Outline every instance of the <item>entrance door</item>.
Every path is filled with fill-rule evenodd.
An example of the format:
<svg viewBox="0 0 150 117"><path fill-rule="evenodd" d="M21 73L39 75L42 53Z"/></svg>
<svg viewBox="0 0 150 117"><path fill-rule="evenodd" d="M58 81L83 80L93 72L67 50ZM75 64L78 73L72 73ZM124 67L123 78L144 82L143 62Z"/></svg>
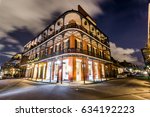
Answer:
<svg viewBox="0 0 150 117"><path fill-rule="evenodd" d="M105 68L104 64L101 64L102 72L102 80L105 80L105 69L104 66Z"/></svg>
<svg viewBox="0 0 150 117"><path fill-rule="evenodd" d="M38 74L38 64L36 64L34 69L34 73L33 78L36 79Z"/></svg>
<svg viewBox="0 0 150 117"><path fill-rule="evenodd" d="M76 81L81 81L81 61L80 60L76 60Z"/></svg>
<svg viewBox="0 0 150 117"><path fill-rule="evenodd" d="M95 80L98 80L98 63L93 63L95 64L94 68L95 66L94 70L95 68Z"/></svg>
<svg viewBox="0 0 150 117"><path fill-rule="evenodd" d="M63 80L68 80L68 58L67 60L63 60Z"/></svg>
<svg viewBox="0 0 150 117"><path fill-rule="evenodd" d="M46 79L47 81L51 81L52 79L51 80L52 76L52 63L50 62L48 62L47 68Z"/></svg>
<svg viewBox="0 0 150 117"><path fill-rule="evenodd" d="M93 76L92 65L92 61L89 61L88 64L88 70L89 80L93 81Z"/></svg>
<svg viewBox="0 0 150 117"><path fill-rule="evenodd" d="M58 79L58 77L59 73L58 75L59 70L58 72L59 68L59 66L56 62L55 64L54 73L54 80L57 81Z"/></svg>

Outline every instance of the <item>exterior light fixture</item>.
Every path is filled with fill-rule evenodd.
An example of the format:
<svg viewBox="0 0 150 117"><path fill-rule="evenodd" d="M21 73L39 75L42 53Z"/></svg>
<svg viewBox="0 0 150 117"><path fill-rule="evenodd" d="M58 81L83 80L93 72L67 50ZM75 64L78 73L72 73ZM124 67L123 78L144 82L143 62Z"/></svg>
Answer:
<svg viewBox="0 0 150 117"><path fill-rule="evenodd" d="M60 62L62 61L58 60L57 59L56 64L60 65L62 63Z"/></svg>

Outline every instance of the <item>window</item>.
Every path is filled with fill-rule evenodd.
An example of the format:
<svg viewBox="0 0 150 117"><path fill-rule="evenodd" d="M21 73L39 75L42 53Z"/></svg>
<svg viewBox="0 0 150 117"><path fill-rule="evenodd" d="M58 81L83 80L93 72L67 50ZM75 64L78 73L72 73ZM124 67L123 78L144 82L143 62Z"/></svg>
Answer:
<svg viewBox="0 0 150 117"><path fill-rule="evenodd" d="M75 48L77 48L81 49L81 41L79 40L75 40Z"/></svg>
<svg viewBox="0 0 150 117"><path fill-rule="evenodd" d="M53 29L51 28L48 30L53 31Z"/></svg>
<svg viewBox="0 0 150 117"><path fill-rule="evenodd" d="M57 22L57 24L59 27L61 23L59 22Z"/></svg>
<svg viewBox="0 0 150 117"><path fill-rule="evenodd" d="M89 45L87 45L87 50L90 51L91 51L91 46Z"/></svg>
<svg viewBox="0 0 150 117"><path fill-rule="evenodd" d="M39 56L39 52L37 52L35 56L35 58L38 58Z"/></svg>
<svg viewBox="0 0 150 117"><path fill-rule="evenodd" d="M79 41L77 41L77 48L81 48L81 42Z"/></svg>
<svg viewBox="0 0 150 117"><path fill-rule="evenodd" d="M94 28L92 26L92 31L94 31Z"/></svg>
<svg viewBox="0 0 150 117"><path fill-rule="evenodd" d="M58 52L61 50L61 45L59 44L61 43L57 44L55 49L57 53Z"/></svg>
<svg viewBox="0 0 150 117"><path fill-rule="evenodd" d="M44 51L42 50L41 49L40 56L40 57L44 57L43 56Z"/></svg>
<svg viewBox="0 0 150 117"><path fill-rule="evenodd" d="M101 59L102 56L102 52L100 50L99 55Z"/></svg>
<svg viewBox="0 0 150 117"><path fill-rule="evenodd" d="M94 50L95 56L97 53L97 49L95 47Z"/></svg>
<svg viewBox="0 0 150 117"><path fill-rule="evenodd" d="M51 47L50 50L50 54L54 53L53 52L53 47Z"/></svg>
<svg viewBox="0 0 150 117"><path fill-rule="evenodd" d="M87 21L86 22L85 20L84 25L87 25Z"/></svg>
<svg viewBox="0 0 150 117"><path fill-rule="evenodd" d="M48 55L48 48L46 48L45 51L45 55Z"/></svg>
<svg viewBox="0 0 150 117"><path fill-rule="evenodd" d="M95 56L96 54L96 48L93 47L92 50L92 52Z"/></svg>
<svg viewBox="0 0 150 117"><path fill-rule="evenodd" d="M64 42L64 49L68 49L69 47L69 40L65 41Z"/></svg>

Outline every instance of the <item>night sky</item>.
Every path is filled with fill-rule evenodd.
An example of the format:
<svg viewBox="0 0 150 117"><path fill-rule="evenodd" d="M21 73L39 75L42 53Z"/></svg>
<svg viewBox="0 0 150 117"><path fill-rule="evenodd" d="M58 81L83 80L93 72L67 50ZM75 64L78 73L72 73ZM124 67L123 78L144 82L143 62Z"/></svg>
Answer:
<svg viewBox="0 0 150 117"><path fill-rule="evenodd" d="M142 64L143 60L140 50L142 48L145 46L147 39L147 24L148 4L148 0L60 0L30 0L13 0L13 2L8 0L0 0L0 65L2 64L10 58L12 54L14 54L17 52L21 52L23 47L27 42L31 40L41 31L48 25L53 21L62 13L68 10L77 8L77 5L80 4L96 21L98 26L109 38L112 51L112 56L116 59L121 61L125 60L140 65Z"/></svg>

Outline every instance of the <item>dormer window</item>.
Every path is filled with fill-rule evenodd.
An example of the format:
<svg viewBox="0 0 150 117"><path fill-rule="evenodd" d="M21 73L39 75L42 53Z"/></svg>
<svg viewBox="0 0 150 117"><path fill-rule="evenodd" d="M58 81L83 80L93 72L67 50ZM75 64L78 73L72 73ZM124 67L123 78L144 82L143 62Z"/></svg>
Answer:
<svg viewBox="0 0 150 117"><path fill-rule="evenodd" d="M94 28L92 26L92 31L94 31Z"/></svg>
<svg viewBox="0 0 150 117"><path fill-rule="evenodd" d="M61 23L59 22L57 22L57 24L59 27Z"/></svg>
<svg viewBox="0 0 150 117"><path fill-rule="evenodd" d="M87 25L87 21L86 22L85 20L84 25Z"/></svg>
<svg viewBox="0 0 150 117"><path fill-rule="evenodd" d="M48 30L53 31L53 29L51 28Z"/></svg>

